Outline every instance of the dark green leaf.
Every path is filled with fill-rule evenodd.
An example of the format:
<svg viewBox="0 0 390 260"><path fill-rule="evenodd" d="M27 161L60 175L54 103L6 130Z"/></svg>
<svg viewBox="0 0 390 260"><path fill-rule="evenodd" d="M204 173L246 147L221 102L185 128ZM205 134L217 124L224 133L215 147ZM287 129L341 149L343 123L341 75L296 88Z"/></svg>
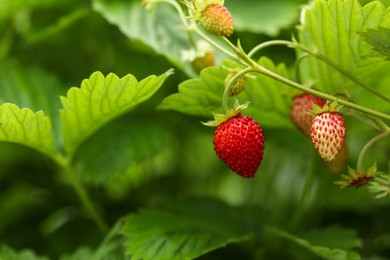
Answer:
<svg viewBox="0 0 390 260"><path fill-rule="evenodd" d="M251 235L259 231L255 226L262 222L261 215L252 210L246 210L243 208L230 207L222 203L210 200L200 199L178 200L164 204L160 210L154 209L143 210L136 214L131 214L125 219L126 225L123 230L123 234L126 238L127 253L131 255L132 259L159 259L163 260L188 259L192 259L197 257L210 251L234 242L239 242L247 240Z"/></svg>
<svg viewBox="0 0 390 260"><path fill-rule="evenodd" d="M32 250L27 249L19 251L16 251L10 247L6 245L2 245L0 248L0 259L9 260L49 260L49 258L45 257L41 257L36 255Z"/></svg>

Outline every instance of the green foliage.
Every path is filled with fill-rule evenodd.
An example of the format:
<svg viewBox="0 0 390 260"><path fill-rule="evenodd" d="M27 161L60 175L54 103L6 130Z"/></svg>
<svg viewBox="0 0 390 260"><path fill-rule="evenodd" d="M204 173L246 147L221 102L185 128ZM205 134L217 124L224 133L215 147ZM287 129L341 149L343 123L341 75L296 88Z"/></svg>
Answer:
<svg viewBox="0 0 390 260"><path fill-rule="evenodd" d="M18 106L9 103L5 103L0 106L0 141L16 143L27 146L50 156L55 152L54 138L53 138L50 119L44 115L42 111L35 113L31 110L27 108L20 109Z"/></svg>
<svg viewBox="0 0 390 260"><path fill-rule="evenodd" d="M304 1L224 1L234 18L235 32L228 40L208 35L197 23L187 18L186 6L175 0L147 0L151 8L145 9L140 0L94 0L90 3L79 1L0 1L0 157L0 259L58 259L62 260L149 259L388 259L390 247L388 236L389 174L375 176L366 189L340 189L334 184L341 176L331 175L307 139L292 127L289 116L291 97L295 93L290 82L299 81L294 86L309 86L364 108L388 114L390 106L387 100L390 81L389 40L390 22L389 1L326 0ZM242 113L250 115L262 126L266 140L263 160L255 179L243 179L232 173L215 155L212 142L214 130L202 125L199 121L210 119L213 113L222 113L226 100L227 106L250 101L249 108ZM376 161L379 170L387 169L389 154L388 122L344 106L342 112L348 128L348 165L368 165ZM216 57L216 66L207 68L196 76L182 56L183 50L193 49L200 38L210 44ZM248 86L236 97L223 98L226 77L231 70L247 69ZM257 49L263 57L251 61L246 54L267 39L290 39L297 25L296 42L277 41L278 48ZM300 46L313 51L309 56L296 58L303 52L287 48ZM184 16L180 16L175 7L183 8ZM362 146L366 150L363 163L361 156ZM170 67L178 70L172 78ZM356 81L371 88L377 95Z"/></svg>
<svg viewBox="0 0 390 260"><path fill-rule="evenodd" d="M380 52L389 57L390 57L390 47L388 44L390 41L390 29L386 28L380 28L378 29L368 29L367 31L363 32L360 33L366 42L373 46L373 48L379 52Z"/></svg>
<svg viewBox="0 0 390 260"><path fill-rule="evenodd" d="M345 70L352 73L359 79L386 96L390 74L386 73L390 68L390 61L385 59L372 49L371 45L364 41L359 33L372 29L376 29L379 27L390 28L390 14L381 3L374 1L362 7L356 0L352 0L338 1L333 0L329 1L315 1L310 6L303 9L301 17L301 24L299 27L299 41L310 48L325 56L332 61ZM388 113L390 110L390 105L385 101L373 95L368 100L366 95L361 95L362 88L354 83L322 61L313 57L307 57L304 62L303 77L307 80L315 80L316 83L314 87L329 93L343 93L350 96L357 103L370 107L374 107L380 111Z"/></svg>
<svg viewBox="0 0 390 260"><path fill-rule="evenodd" d="M15 260L47 260L50 258L44 257L40 257L36 255L33 251L29 250L23 250L19 252L16 251L8 246L4 245L3 244L0 248L0 259Z"/></svg>
<svg viewBox="0 0 390 260"><path fill-rule="evenodd" d="M258 231L253 226L251 230L244 226L255 221L260 224L261 215L256 215L256 211L243 211L245 209L233 208L216 201L195 199L191 200L177 200L163 204L163 210L154 210L152 209L144 210L136 214L131 214L125 219L126 225L122 231L126 239L127 253L131 255L133 259L193 259L212 250L226 245L233 242L240 242L248 240L249 236L253 233Z"/></svg>
<svg viewBox="0 0 390 260"><path fill-rule="evenodd" d="M174 110L193 115L212 117L211 112L217 113L221 113L221 100L224 89L224 81L229 72L223 67L235 67L234 63L224 63L221 68L207 68L203 70L199 78L187 80L179 85L179 92L171 95L164 99L160 106L161 109L167 109ZM248 109L242 112L250 114L257 120L261 121L263 126L278 127L290 127L289 112L288 95L291 90L287 88L281 83L268 77L257 74L250 74L247 85L244 92L236 97L242 104L245 100L249 100L251 104ZM270 70L288 78L288 72L284 64L275 65L267 58L264 57L260 59L259 64Z"/></svg>
<svg viewBox="0 0 390 260"><path fill-rule="evenodd" d="M246 0L244 1L226 1L226 5L232 15L234 20L235 30L242 31L246 31L254 33L263 33L270 36L277 36L280 31L281 30L290 26L294 23L298 17L300 5L304 3L304 1L287 1L285 0L272 2L266 1L256 1Z"/></svg>
<svg viewBox="0 0 390 260"><path fill-rule="evenodd" d="M172 73L168 72L159 77L151 76L139 82L133 75L128 75L122 78L117 77L115 74L110 74L106 77L99 72L94 72L89 79L83 81L80 88L71 88L68 92L66 97L62 97L61 100L63 107L60 112L61 116L64 138L65 149L68 154L72 154L82 142L99 128L108 122L130 110L140 103L148 99L157 91L164 81L166 77Z"/></svg>

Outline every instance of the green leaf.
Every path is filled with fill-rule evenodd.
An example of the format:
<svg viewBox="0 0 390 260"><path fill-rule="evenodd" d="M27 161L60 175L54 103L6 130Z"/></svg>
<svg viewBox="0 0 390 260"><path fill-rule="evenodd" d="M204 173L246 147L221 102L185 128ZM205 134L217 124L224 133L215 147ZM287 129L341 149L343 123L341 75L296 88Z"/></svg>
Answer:
<svg viewBox="0 0 390 260"><path fill-rule="evenodd" d="M61 146L62 142L62 135L60 131L60 118L58 112L61 106L59 96L64 93L61 87L61 83L56 77L37 67L25 67L13 60L4 60L0 62L0 85L0 97L4 103L5 102L13 103L21 107L27 107L35 111L43 110L45 114L49 117L53 126L53 130L56 140L57 145Z"/></svg>
<svg viewBox="0 0 390 260"><path fill-rule="evenodd" d="M22 250L18 252L6 245L2 245L0 248L0 259L9 260L49 260L49 258L45 257L41 257L36 255L33 251L28 249Z"/></svg>
<svg viewBox="0 0 390 260"><path fill-rule="evenodd" d="M185 31L180 28L181 22L177 13L169 4L163 3L157 5L155 9L151 10L147 10L142 6L140 1L115 1L93 0L93 9L99 13L109 22L117 26L121 32L131 39L139 41L151 48L158 54L165 56L174 66L189 73L193 73L189 65L184 66L181 56L181 50L190 49L190 44Z"/></svg>
<svg viewBox="0 0 390 260"><path fill-rule="evenodd" d="M127 247L127 253L131 255L132 259L159 259L163 260L188 259L193 259L214 249L225 246L230 243L235 243L247 240L252 233L259 231L253 226L244 226L254 222L261 223L261 217L253 211L248 212L242 208L233 208L219 202L205 199L186 199L169 202L162 205L160 210L154 209L143 210L136 214L131 214L125 219L126 225L122 231L123 234L126 238L125 246Z"/></svg>
<svg viewBox="0 0 390 260"><path fill-rule="evenodd" d="M343 69L351 73L358 79L384 95L388 95L388 82L390 78L390 61L384 60L382 55L373 50L372 46L363 40L359 32L381 27L390 29L390 13L381 3L374 1L362 7L357 0L334 1L336 0L324 1L318 0L302 10L301 23L299 27L299 42L325 56ZM322 61L313 57L309 57L303 61L304 66L302 70L305 81L316 81L315 88L332 94L346 92L356 103L384 112L390 112L390 104L369 92L365 93L362 87L354 83L346 77Z"/></svg>
<svg viewBox="0 0 390 260"><path fill-rule="evenodd" d="M268 235L275 236L286 239L296 244L323 259L336 260L357 260L360 259L359 253L349 250L361 246L361 241L357 237L357 232L348 229L331 227L331 228L311 232L302 238L291 234L279 229L273 228L268 228L267 231Z"/></svg>
<svg viewBox="0 0 390 260"><path fill-rule="evenodd" d="M382 53L387 56L390 57L390 29L384 28L380 28L378 29L369 29L366 31L360 33L360 34L366 42L373 46L375 50Z"/></svg>
<svg viewBox="0 0 390 260"><path fill-rule="evenodd" d="M133 186L151 177L152 173L155 174L166 171L175 159L173 152L173 147L176 143L170 129L164 126L159 119L149 116L146 120L138 117L126 117L125 119L116 121L96 133L83 144L78 151L75 157L75 166L81 172L83 172L83 178L95 184L111 184L110 180L115 182L115 186L113 190L118 192L119 188L125 186ZM119 184L111 179L118 178Z"/></svg>
<svg viewBox="0 0 390 260"><path fill-rule="evenodd" d="M50 119L44 115L42 111L35 113L31 110L27 108L20 109L17 105L7 103L0 105L0 141L20 144L31 148L41 152L51 157L56 151L53 138Z"/></svg>
<svg viewBox="0 0 390 260"><path fill-rule="evenodd" d="M289 0L275 1L262 1L243 0L239 1L226 1L225 4L229 10L233 17L235 30L240 31L246 31L254 33L263 33L272 36L276 36L280 31L282 29L292 25L297 20L300 7L305 1L293 1Z"/></svg>
<svg viewBox="0 0 390 260"><path fill-rule="evenodd" d="M73 154L82 142L105 124L117 117L127 112L136 106L149 98L160 88L164 81L171 73L171 70L158 77L153 75L138 82L134 76L129 74L122 78L120 78L111 72L105 77L102 73L98 72L93 73L90 78L83 81L80 88L72 87L68 92L66 97L60 97L63 107L60 112L63 130L65 149L68 154Z"/></svg>
<svg viewBox="0 0 390 260"><path fill-rule="evenodd" d="M168 110L175 110L183 113L200 116L206 116L211 117L213 112L217 113L221 113L221 101L224 89L224 81L228 72L222 68L207 68L201 71L200 78L187 80L179 85L179 93L172 94L163 100L159 107ZM277 81L265 76L257 74L252 74L248 79L248 83L243 92L237 97L241 104L248 100L251 102L248 109L243 111L243 114L250 114L264 126L277 127L291 127L289 116L289 99L288 95L292 90L283 84ZM286 67L282 64L275 66L270 59L264 57L260 59L259 64L272 71L286 77L289 77ZM222 67L230 67L235 66L230 62L225 62Z"/></svg>

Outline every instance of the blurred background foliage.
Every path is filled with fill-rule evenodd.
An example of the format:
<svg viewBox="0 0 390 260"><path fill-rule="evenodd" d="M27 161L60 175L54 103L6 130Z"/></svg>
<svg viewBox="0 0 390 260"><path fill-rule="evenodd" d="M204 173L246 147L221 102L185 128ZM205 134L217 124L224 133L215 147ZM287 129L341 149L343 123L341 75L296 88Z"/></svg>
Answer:
<svg viewBox="0 0 390 260"><path fill-rule="evenodd" d="M113 225L121 217L159 199L192 196L210 197L234 206L255 206L264 210L268 223L298 234L331 226L339 226L354 230L363 243L361 253L369 259L389 259L390 252L390 204L388 199L376 200L364 189L341 189L332 183L340 177L331 173L314 151L309 141L294 129L287 117L283 123L264 127L266 138L266 149L263 162L255 179L246 180L235 175L215 156L212 145L213 129L203 126L199 121L209 119L156 109L164 97L177 92L177 86L186 79L198 77L187 64L180 60L179 50L189 48L185 33L175 26L168 31L160 31L162 25L179 23L171 8L162 5L161 19L150 20L138 1L103 1L16 0L0 2L0 98L2 102L11 102L23 107L31 107L34 111L43 110L52 120L56 137L61 150L62 141L59 133L59 96L64 95L71 86L80 86L80 82L97 70L106 75L112 71L120 77L130 73L141 79L152 74L158 75L173 67L176 72L153 97L130 113L116 120L88 139L78 151L74 164L103 215ZM71 253L82 245L96 247L104 238L87 217L75 193L53 163L37 152L14 144L0 143L0 242L16 249L30 248L39 254L56 258L65 253ZM306 0L275 1L227 0L226 4L235 19L236 30L231 40L241 39L244 49L249 49L264 41L272 39L290 39L299 21L299 11ZM270 251L264 252L260 247L254 254L247 243L227 246L205 255L201 259L258 259L274 256L302 256L301 248L292 248L287 242L273 243L268 240ZM353 119L347 117L350 158L348 164L354 167L361 147L375 134L372 130ZM365 162L372 163L376 161L380 169L389 170L390 142L386 139L371 150ZM258 55L269 57L275 64L282 62L291 70L295 59L295 51L284 47L271 47ZM305 201L300 200L310 166L314 173L309 199ZM218 63L224 59L223 55L217 54ZM383 5L388 6L390 1L384 0ZM88 252L78 251L80 257ZM281 246L286 247L286 251L280 252ZM329 232L329 238L338 233Z"/></svg>

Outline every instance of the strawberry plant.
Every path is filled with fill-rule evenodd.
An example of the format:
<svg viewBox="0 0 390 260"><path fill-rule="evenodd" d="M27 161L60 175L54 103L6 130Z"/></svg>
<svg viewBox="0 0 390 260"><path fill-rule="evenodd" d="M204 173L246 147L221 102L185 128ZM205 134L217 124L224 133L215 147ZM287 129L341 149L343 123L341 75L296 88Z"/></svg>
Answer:
<svg viewBox="0 0 390 260"><path fill-rule="evenodd" d="M390 255L389 230L390 160L390 10L390 1L336 0L251 1L213 0L116 0L66 1L46 0L42 1L6 1L0 8L0 164L0 259L58 259L62 260L95 259L388 259Z"/></svg>

